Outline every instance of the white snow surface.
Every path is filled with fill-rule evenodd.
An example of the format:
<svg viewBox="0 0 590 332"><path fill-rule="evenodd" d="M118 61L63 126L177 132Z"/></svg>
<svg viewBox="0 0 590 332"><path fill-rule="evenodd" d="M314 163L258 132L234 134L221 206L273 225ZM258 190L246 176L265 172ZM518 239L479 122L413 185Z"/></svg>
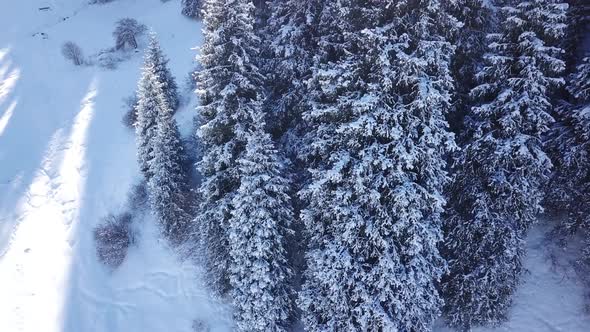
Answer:
<svg viewBox="0 0 590 332"><path fill-rule="evenodd" d="M112 72L94 66L75 67L60 56L61 43L71 40L79 44L88 56L113 45L111 33L116 20L132 16L158 33L164 51L170 59L171 68L181 87L187 74L193 68L194 46L200 45L200 24L180 16L179 0L163 3L159 0L118 0L105 5L88 5L86 0L24 0L3 2L0 6L0 331L7 332L190 331L193 320L203 321L214 331L230 331L232 326L228 307L212 298L203 285L201 269L189 261L183 261L159 238L157 229L150 217L141 221L138 244L130 248L124 264L112 272L96 260L92 230L106 213L122 210L127 191L138 176L133 133L120 124L123 111L121 99L134 93L142 61L141 52ZM509 323L494 329L475 329L478 332L523 331L548 332L590 332L590 317L584 310L583 288L571 266L573 252L560 252L544 240L549 226L540 226L531 232L528 243L527 274L517 294ZM194 105L190 103L177 114L184 133L190 131ZM43 12L37 9L46 5L52 9Z"/></svg>
<svg viewBox="0 0 590 332"><path fill-rule="evenodd" d="M580 250L575 248L563 249L550 239L549 233L554 225L549 221L543 221L530 231L527 241L527 257L524 263L524 267L527 271L515 296L514 303L509 315L509 321L498 328L474 328L472 332L590 332L590 313L584 310L587 301L584 297L585 289L574 266ZM448 327L437 328L437 332L453 332Z"/></svg>
<svg viewBox="0 0 590 332"><path fill-rule="evenodd" d="M122 0L103 5L89 5L87 0L2 1L0 10L0 332L159 331L192 331L193 320L203 321L214 331L229 331L231 324L227 307L213 299L203 285L201 269L189 260L181 260L159 237L157 228L151 218L143 218L138 225L140 231L136 245L131 247L123 264L112 272L96 259L92 230L108 212L119 212L123 207L126 194L139 175L136 164L134 133L121 124L123 114L122 99L135 91L143 56L141 51L112 71L93 66L75 67L61 56L61 43L70 40L79 44L87 56L114 45L112 34L115 20L130 16L147 25L157 33L180 87L194 64L195 48L201 40L201 23L184 18L180 13L180 0L163 3L159 0ZM180 111L181 127L190 128L194 105L189 104ZM52 9L43 12L37 9L46 5Z"/></svg>

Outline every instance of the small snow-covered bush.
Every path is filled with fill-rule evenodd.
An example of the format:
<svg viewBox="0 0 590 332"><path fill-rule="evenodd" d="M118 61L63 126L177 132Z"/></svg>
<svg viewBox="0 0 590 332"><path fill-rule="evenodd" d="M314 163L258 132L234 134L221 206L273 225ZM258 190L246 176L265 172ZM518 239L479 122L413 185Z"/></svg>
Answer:
<svg viewBox="0 0 590 332"><path fill-rule="evenodd" d="M74 42L68 41L69 42L65 42L62 46L62 50L61 50L63 55L67 60L71 60L74 64L74 65L79 66L83 64L84 60L83 53L80 47L76 44Z"/></svg>
<svg viewBox="0 0 590 332"><path fill-rule="evenodd" d="M135 94L133 95L128 97L124 99L124 107L126 110L122 120L123 124L130 129L133 129L137 120L137 112L136 108L138 100L137 96Z"/></svg>
<svg viewBox="0 0 590 332"><path fill-rule="evenodd" d="M128 208L132 211L141 211L145 207L148 202L148 195L147 186L145 181L141 181L141 182L134 185L133 186L130 191L127 198Z"/></svg>
<svg viewBox="0 0 590 332"><path fill-rule="evenodd" d="M201 320L194 320L192 326L194 332L210 332L211 330L207 323Z"/></svg>
<svg viewBox="0 0 590 332"><path fill-rule="evenodd" d="M99 66L106 69L113 70L117 68L120 63L127 60L131 57L132 53L126 52L120 52L113 48L108 48L110 49L105 49L98 52L94 57L94 62Z"/></svg>
<svg viewBox="0 0 590 332"><path fill-rule="evenodd" d="M138 47L137 39L140 35L144 34L147 29L145 25L140 23L136 20L131 18L123 18L116 23L116 27L113 33L113 37L115 38L115 47L117 50L124 49L128 45L134 49Z"/></svg>
<svg viewBox="0 0 590 332"><path fill-rule="evenodd" d="M182 5L181 3L182 9L182 14L188 17L193 18L199 18L201 14L202 4L203 0L182 0Z"/></svg>
<svg viewBox="0 0 590 332"><path fill-rule="evenodd" d="M103 219L103 223L94 229L94 237L96 245L97 255L100 261L107 266L111 268L116 268L122 264L126 256L128 248L136 241L131 227L131 223L134 217L128 211L117 215L110 214Z"/></svg>

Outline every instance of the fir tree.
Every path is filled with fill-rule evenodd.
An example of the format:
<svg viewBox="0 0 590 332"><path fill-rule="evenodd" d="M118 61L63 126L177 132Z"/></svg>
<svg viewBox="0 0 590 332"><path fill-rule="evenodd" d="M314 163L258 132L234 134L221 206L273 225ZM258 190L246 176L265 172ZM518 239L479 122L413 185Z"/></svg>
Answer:
<svg viewBox="0 0 590 332"><path fill-rule="evenodd" d="M449 122L454 133L460 134L463 129L464 116L468 113L471 106L469 95L470 91L477 85L475 78L476 74L483 65L483 55L486 51L486 36L488 32L491 32L496 23L495 20L495 12L491 1L483 0L460 0L452 2L452 12L457 19L461 22L462 26L451 39L456 47L456 53L454 57L452 68L452 75L457 87L455 97L453 110L449 115Z"/></svg>
<svg viewBox="0 0 590 332"><path fill-rule="evenodd" d="M580 232L585 233L586 243L583 259L590 267L590 129L590 57L585 57L577 67L577 71L568 78L568 90L571 102L563 104L558 113L560 120L559 126L554 127L550 139L554 152L554 161L556 169L549 187L549 193L546 201L548 205L559 212L565 213L568 217L557 226L558 234L564 237Z"/></svg>
<svg viewBox="0 0 590 332"><path fill-rule="evenodd" d="M587 138L585 118L583 110L588 103L588 86L584 79L588 80L589 52L584 53L583 44L583 38L586 31L590 31L590 4L586 4L582 1L571 0L568 15L568 23L567 35L563 44L566 51L567 66L569 73L565 88L561 92L560 104L555 113L556 121L547 139L555 166L551 182L547 187L548 193L545 202L550 211L558 214L571 213L569 220L558 228L570 229L569 223L575 219L579 220L579 217L572 217L576 214L582 215L586 209L582 208L584 199L580 193L584 191L579 184L584 180L582 174L589 165L586 159L583 147Z"/></svg>
<svg viewBox="0 0 590 332"><path fill-rule="evenodd" d="M241 183L232 201L234 208L229 224L229 236L231 263L230 267L233 303L236 309L235 317L239 331L287 331L287 323L293 311L292 274L287 261L286 239L293 221L293 212L288 194L289 184L283 176L284 169L278 157L278 151L274 148L270 135L264 132L264 121L259 110L257 114L252 114L255 125L253 129L248 131L246 150L242 158L238 160L241 177Z"/></svg>
<svg viewBox="0 0 590 332"><path fill-rule="evenodd" d="M148 181L152 175L149 168L149 162L152 157L152 152L155 141L156 131L156 120L159 110L159 97L157 93L159 86L158 80L152 65L146 61L139 84L138 91L138 100L136 109L137 115L137 121L135 125L136 132L137 154L140 171Z"/></svg>
<svg viewBox="0 0 590 332"><path fill-rule="evenodd" d="M299 289L302 282L301 273L305 268L304 252L305 248L304 226L300 219L300 212L304 205L297 193L308 181L307 164L303 156L305 144L303 138L308 129L302 118L302 112L310 107L307 80L312 76L311 65L317 44L316 32L324 0L275 0L269 2L270 17L263 31L265 37L270 40L263 49L265 62L262 68L265 76L265 83L268 93L264 106L268 130L275 141L277 148L289 163L285 170L285 176L291 180L292 186L290 194L293 207L295 221L292 228L293 232L292 236L288 237L289 261L296 273L293 282L294 288Z"/></svg>
<svg viewBox="0 0 590 332"><path fill-rule="evenodd" d="M158 91L162 91L166 99L166 106L171 107L178 104L176 84L167 67L167 61L164 57L157 41L155 34L150 35L150 43L145 55L141 78L138 85L136 113L137 111L137 121L135 125L136 130L137 152L140 170L148 181L152 174L149 169L149 162L152 157L152 151L155 143L154 138L156 134L156 120L160 106Z"/></svg>
<svg viewBox="0 0 590 332"><path fill-rule="evenodd" d="M247 0L207 0L205 4L204 17L205 27L204 31L205 39L201 49L200 62L203 68L197 75L201 104L198 108L200 119L200 125L198 132L203 151L203 158L198 164L198 169L204 178L199 190L201 199L197 221L207 259L206 263L213 288L223 295L230 289L228 270L230 262L228 236L229 220L234 209L233 201L241 182L238 160L244 153L247 139L245 132L253 123L250 115L263 99L262 84L263 80L255 61L260 54L259 47L260 41L253 29L253 3Z"/></svg>
<svg viewBox="0 0 590 332"><path fill-rule="evenodd" d="M147 28L145 25L140 23L136 20L132 18L125 18L117 21L115 30L113 32L113 36L115 39L115 47L117 50L124 49L128 45L136 50L138 46L137 38L145 32Z"/></svg>
<svg viewBox="0 0 590 332"><path fill-rule="evenodd" d="M573 74L576 70L577 65L580 63L580 60L587 56L585 48L585 39L590 32L590 3L586 0L568 0L567 2L569 5L567 16L567 23L566 37L563 42L563 48L565 51L568 73Z"/></svg>
<svg viewBox="0 0 590 332"><path fill-rule="evenodd" d="M269 3L271 15L263 32L271 41L264 50L267 59L264 68L266 84L270 92L266 105L269 121L269 129L275 138L281 141L282 150L287 152L294 161L300 146L299 139L303 132L301 114L308 105L307 98L306 82L311 76L311 62L316 50L316 33L323 1L319 0L276 0Z"/></svg>
<svg viewBox="0 0 590 332"><path fill-rule="evenodd" d="M146 53L146 62L153 66L156 74L158 78L158 82L162 85L162 89L165 95L168 105L175 112L179 105L178 88L174 78L168 66L169 61L163 54L155 33L151 33L148 47Z"/></svg>
<svg viewBox="0 0 590 332"><path fill-rule="evenodd" d="M450 75L450 64L453 48L440 32L458 28L457 22L439 1L402 1L393 6L377 1L372 2L350 0L329 2L324 5L318 29L319 42L310 85L311 109L304 112L304 119L312 128L306 139L311 145L308 157L311 168L311 182L302 193L310 205L302 212L309 243L305 281L300 297L305 329L312 331L430 331L442 303L435 283L443 274L445 266L437 248L441 235L440 215L443 207L442 187L447 180L444 155L454 149L453 136L448 131L445 116L449 110L453 84Z"/></svg>
<svg viewBox="0 0 590 332"><path fill-rule="evenodd" d="M167 105L166 98L160 88L160 106L156 123L157 123L155 141L152 153L152 157L149 163L150 171L153 175L148 182L149 198L156 215L163 228L164 234L177 243L182 239L186 232L190 216L185 211L187 204L186 200L187 188L187 176L182 166L183 150L178 129L174 119L172 109Z"/></svg>
<svg viewBox="0 0 590 332"><path fill-rule="evenodd" d="M541 138L552 121L549 113L551 90L562 83L561 73L565 65L559 58L562 50L554 46L563 34L566 5L551 0L517 1L504 1L500 14L500 32L489 34L489 45L484 67L478 77L480 84L471 91L476 104L466 119L467 136L465 146L456 161L456 173L450 199L452 203L446 225L445 253L451 270L443 283L447 318L451 325L466 329L476 325L496 325L506 319L511 300L522 273L523 241L527 230L541 211L542 187L549 174L551 163L543 149Z"/></svg>

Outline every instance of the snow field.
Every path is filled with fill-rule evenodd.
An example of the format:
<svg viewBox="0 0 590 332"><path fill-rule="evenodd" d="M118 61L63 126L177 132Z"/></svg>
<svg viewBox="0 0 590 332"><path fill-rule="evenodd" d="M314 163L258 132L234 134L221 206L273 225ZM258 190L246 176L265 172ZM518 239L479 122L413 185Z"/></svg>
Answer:
<svg viewBox="0 0 590 332"><path fill-rule="evenodd" d="M111 272L96 260L92 230L107 213L120 210L130 187L139 175L136 164L134 134L120 123L123 115L122 100L135 91L143 56L139 52L113 72L95 66L75 67L61 56L62 42L71 40L80 45L86 56L113 45L111 33L117 20L126 17L135 18L158 33L164 52L171 58L170 66L180 85L193 66L194 48L200 41L200 25L180 16L179 1L162 3L158 0L125 0L99 6L88 6L84 0L46 1L33 0L4 5L0 15L0 149L0 289L3 299L0 303L1 330L9 332L32 331L190 331L194 319L204 321L214 331L228 331L231 324L226 306L212 299L202 284L200 269L189 261L181 261L160 237L151 217L138 218L136 227L141 230L136 246L130 248L126 260L120 268ZM189 120L194 113L193 102L180 111L179 117ZM51 11L41 12L36 8L50 5Z"/></svg>

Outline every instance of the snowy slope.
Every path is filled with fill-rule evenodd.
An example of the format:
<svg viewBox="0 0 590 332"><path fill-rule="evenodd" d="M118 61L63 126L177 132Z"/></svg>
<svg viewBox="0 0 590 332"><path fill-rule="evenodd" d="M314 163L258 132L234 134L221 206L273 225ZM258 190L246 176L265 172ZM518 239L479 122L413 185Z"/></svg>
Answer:
<svg viewBox="0 0 590 332"><path fill-rule="evenodd" d="M551 222L545 222L530 231L527 241L527 257L523 266L528 270L515 296L509 322L498 328L475 328L472 332L590 332L590 314L584 310L584 287L579 280L577 273L573 267L573 262L578 251L572 250L564 251L548 238L548 234L552 226ZM452 332L446 328L441 328L436 332Z"/></svg>
<svg viewBox="0 0 590 332"><path fill-rule="evenodd" d="M179 260L158 237L153 221L147 218L140 224L142 232L136 247L132 247L124 264L112 274L96 261L91 232L102 216L120 209L130 186L138 176L135 159L133 134L121 125L121 100L134 92L141 65L141 53L114 71L106 71L96 67L74 67L60 55L60 45L68 39L77 42L88 55L112 45L111 30L116 19L132 17L149 26L159 35L163 49L171 59L171 68L180 85L193 66L194 48L200 41L200 25L179 15L179 0L162 3L158 0L119 0L104 6L89 6L86 0L19 0L0 3L0 331L4 332L177 331L189 331L193 319L205 321L215 331L229 331L231 324L227 306L213 301L202 285L200 268L188 262ZM582 288L570 267L560 274L553 269L544 238L547 228L539 227L531 233L526 266L530 271L516 297L510 322L498 329L478 329L477 332L531 331L537 332L551 331L576 332L590 331L590 318L582 309ZM188 105L178 115L186 132L191 126L192 106ZM558 253L558 261L565 261L570 253ZM43 6L51 6L51 11L38 11Z"/></svg>
<svg viewBox="0 0 590 332"><path fill-rule="evenodd" d="M106 213L120 209L130 185L137 176L133 134L120 123L123 112L121 100L135 90L141 64L141 53L114 71L106 71L97 67L75 67L63 59L60 52L61 43L68 40L76 41L88 55L113 44L111 33L115 21L124 17L132 17L149 26L159 35L163 49L171 59L170 65L180 84L193 66L194 48L200 41L200 25L179 15L179 0L162 3L158 0L124 0L101 6L89 6L86 0L39 1L27 0L0 4L0 295L0 330L8 332L27 331L190 331L193 319L205 320L216 331L228 330L227 309L210 298L200 280L200 269L188 262L182 262L158 239L153 221L148 218L140 225L142 230L137 247L132 247L124 264L111 274L95 258L92 229ZM192 111L188 107L180 113L183 119L190 119ZM37 7L49 6L53 9L42 13Z"/></svg>

